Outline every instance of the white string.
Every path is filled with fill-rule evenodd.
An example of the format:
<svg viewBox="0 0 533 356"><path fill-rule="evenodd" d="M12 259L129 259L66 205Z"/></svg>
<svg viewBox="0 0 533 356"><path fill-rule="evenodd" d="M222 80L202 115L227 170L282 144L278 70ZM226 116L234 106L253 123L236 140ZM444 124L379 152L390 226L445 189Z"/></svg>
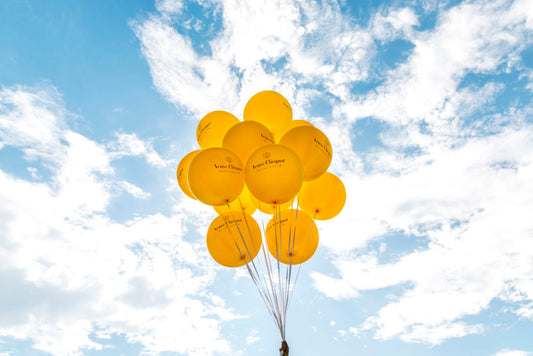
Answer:
<svg viewBox="0 0 533 356"><path fill-rule="evenodd" d="M246 229L241 229L236 221L228 221L227 217L222 216L233 238L235 247L244 261L246 268L264 303L269 313L273 318L283 342L285 341L287 316L288 307L292 299L300 271L299 264L296 276L293 281L293 252L296 240L296 224L298 216L298 206L295 210L295 216L293 220L291 215L288 219L290 223L287 238L287 251L284 251L282 244L283 240L283 235L280 204L275 204L273 220L274 238L276 250L276 257L267 252L266 229L262 213L261 222L265 239L261 238L261 247L263 259L259 258L251 259L251 251L257 251L250 226L244 213L244 209L240 200L239 201L243 220L246 225ZM279 262L286 252L290 260L288 264ZM238 239L242 242L244 250L237 244ZM264 262L264 269L260 268L261 262ZM246 230L250 238L246 239ZM231 209L227 203L228 211Z"/></svg>

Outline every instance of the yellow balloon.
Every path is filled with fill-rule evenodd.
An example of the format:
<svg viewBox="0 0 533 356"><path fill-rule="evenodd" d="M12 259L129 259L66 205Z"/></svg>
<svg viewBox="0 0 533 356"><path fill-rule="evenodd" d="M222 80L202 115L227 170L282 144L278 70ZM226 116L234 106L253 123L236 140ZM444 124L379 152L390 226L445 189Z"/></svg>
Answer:
<svg viewBox="0 0 533 356"><path fill-rule="evenodd" d="M197 200L191 192L188 185L188 171L190 163L192 160L200 150L195 151L191 152L184 157L180 162L178 166L176 174L178 183L181 189L185 194L191 198Z"/></svg>
<svg viewBox="0 0 533 356"><path fill-rule="evenodd" d="M289 125L284 131L280 133L275 136L275 140L279 143L280 140L286 132L295 127L302 126L314 126L314 125L307 121L303 120L292 120Z"/></svg>
<svg viewBox="0 0 533 356"><path fill-rule="evenodd" d="M267 204L282 204L289 201L294 198L299 191L303 182L303 168L299 158L292 150L285 146L276 144L262 146L250 155L245 167L245 177L246 183L252 195L260 201Z"/></svg>
<svg viewBox="0 0 533 356"><path fill-rule="evenodd" d="M231 212L227 213L223 213L213 220L208 229L206 240L208 250L213 259L220 264L227 267L237 267L241 266L255 258L261 247L262 236L261 231L256 221L250 215L240 212Z"/></svg>
<svg viewBox="0 0 533 356"><path fill-rule="evenodd" d="M223 148L215 147L203 150L196 155L192 160L189 166L188 176L189 188L193 195L200 201L208 205L214 206L227 204L235 200L240 194L244 186L244 182L243 165L239 158L232 152Z"/></svg>
<svg viewBox="0 0 533 356"><path fill-rule="evenodd" d="M280 141L280 144L285 145L292 149L298 155L302 162L304 169L304 181L312 180L317 178L325 172L326 172L331 162L332 156L332 147L330 142L326 135L321 131L313 126L299 126L287 131Z"/></svg>
<svg viewBox="0 0 533 356"><path fill-rule="evenodd" d="M269 222L265 231L266 238L269 251L274 258L285 264L291 264L296 265L304 262L311 258L317 249L319 240L317 227L312 218L304 212L296 209L290 209L281 212L281 219L275 215Z"/></svg>
<svg viewBox="0 0 533 356"><path fill-rule="evenodd" d="M198 124L196 133L197 141L201 148L204 149L211 147L221 147L223 138L226 133L231 127L239 122L239 119L229 112L223 111L213 111L203 117Z"/></svg>
<svg viewBox="0 0 533 356"><path fill-rule="evenodd" d="M269 204L263 203L256 199L255 202L258 209L263 213L272 215L276 213L276 209L278 209L281 211L286 210L292 207L292 205L295 199L294 198L289 201L285 203L281 204Z"/></svg>
<svg viewBox="0 0 533 356"><path fill-rule="evenodd" d="M332 173L327 172L315 180L304 182L298 197L298 203L300 208L318 220L328 220L338 215L343 208L346 200L346 192L345 187L341 180Z"/></svg>
<svg viewBox="0 0 533 356"><path fill-rule="evenodd" d="M244 122L249 120L259 122L268 128L274 136L286 129L292 119L292 109L288 101L280 94L274 91L267 90L258 93L251 97L245 106L243 116Z"/></svg>
<svg viewBox="0 0 533 356"><path fill-rule="evenodd" d="M261 146L274 143L274 139L271 133L265 126L258 122L252 121L244 121L236 124L230 128L224 137L222 144L222 147L229 149L239 157L244 164L251 153Z"/></svg>
<svg viewBox="0 0 533 356"><path fill-rule="evenodd" d="M221 214L226 213L232 211L238 211L238 212L242 211L250 215L251 215L257 210L256 206L248 189L245 185L243 190L237 199L227 205L215 206L214 208L217 213Z"/></svg>

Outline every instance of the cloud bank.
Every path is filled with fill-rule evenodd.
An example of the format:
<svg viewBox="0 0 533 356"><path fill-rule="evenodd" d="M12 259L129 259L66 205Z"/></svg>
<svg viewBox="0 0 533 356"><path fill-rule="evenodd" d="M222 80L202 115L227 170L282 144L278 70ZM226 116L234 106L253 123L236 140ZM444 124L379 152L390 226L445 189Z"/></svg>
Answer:
<svg viewBox="0 0 533 356"><path fill-rule="evenodd" d="M23 152L24 161L47 179L13 174L0 170L0 283L0 336L32 341L34 348L57 355L81 355L86 350L103 350L111 337L124 337L129 343L137 343L143 351L149 354L171 351L194 355L231 352L230 344L220 335L221 322L234 317L219 298L205 290L214 280L215 270L201 242L185 238L190 220L195 218L195 212L176 208L178 212L167 215L157 213L134 218L122 224L110 219L107 212L117 198L117 187L136 198L147 198L150 194L117 176L113 168L114 162L126 155L139 155L145 158L145 164L156 169L167 165L149 145L134 134L117 133L116 140L103 145L69 129L70 114L66 109L57 90L51 86L31 87L18 86L1 89L0 94L0 138L3 149L11 148Z"/></svg>

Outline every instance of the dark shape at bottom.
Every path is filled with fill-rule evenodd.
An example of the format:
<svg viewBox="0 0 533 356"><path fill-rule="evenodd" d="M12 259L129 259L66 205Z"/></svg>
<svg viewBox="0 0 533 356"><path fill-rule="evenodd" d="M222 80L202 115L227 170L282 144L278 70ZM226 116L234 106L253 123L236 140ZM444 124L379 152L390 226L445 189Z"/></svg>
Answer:
<svg viewBox="0 0 533 356"><path fill-rule="evenodd" d="M281 354L281 356L288 356L289 354L289 348L287 342L284 340L283 339L281 346L281 348L279 350Z"/></svg>

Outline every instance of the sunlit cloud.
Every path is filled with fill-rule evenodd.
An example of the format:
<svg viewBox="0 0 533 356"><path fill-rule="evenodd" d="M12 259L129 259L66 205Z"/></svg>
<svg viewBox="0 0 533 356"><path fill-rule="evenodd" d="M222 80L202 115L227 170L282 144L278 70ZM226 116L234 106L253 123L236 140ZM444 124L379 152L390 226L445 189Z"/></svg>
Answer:
<svg viewBox="0 0 533 356"><path fill-rule="evenodd" d="M186 215L165 216L161 214L146 215L118 225L103 213L111 205L110 189L117 184L138 198L146 198L150 195L132 184L116 178L111 163L117 152L68 129L68 115L53 87L41 88L14 87L0 91L2 109L0 120L4 143L27 152L27 160L39 157L45 161L41 164L51 170L51 180L33 182L0 171L0 217L0 243L2 294L0 335L21 339L32 339L36 349L59 355L83 354L83 350L102 350L110 335L123 335L128 341L140 343L147 353L171 351L197 355L215 352L230 352L230 346L220 335L221 322L235 317L220 299L203 291L214 279L214 267L202 245L183 240L188 219ZM134 135L118 141L121 154L143 155L148 164L160 163ZM45 119L33 136L24 134L24 125L40 118ZM30 134L35 128L30 125L27 129ZM108 335L102 338L92 336L98 331L97 335Z"/></svg>

